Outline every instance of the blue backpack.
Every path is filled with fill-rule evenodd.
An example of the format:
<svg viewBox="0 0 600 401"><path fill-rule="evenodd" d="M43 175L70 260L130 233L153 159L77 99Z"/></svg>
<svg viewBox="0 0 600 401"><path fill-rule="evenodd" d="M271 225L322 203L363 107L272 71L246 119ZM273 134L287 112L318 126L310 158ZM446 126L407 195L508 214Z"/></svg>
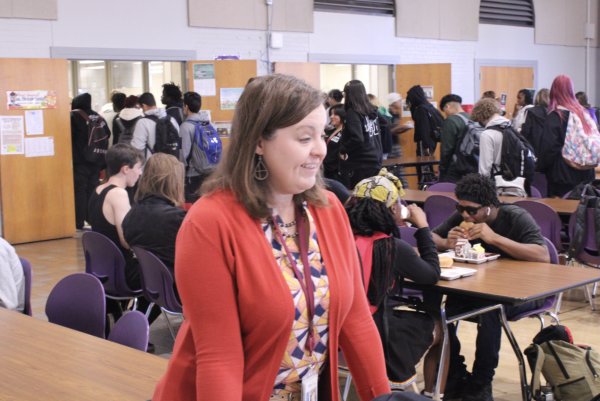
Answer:
<svg viewBox="0 0 600 401"><path fill-rule="evenodd" d="M220 162L222 153L222 142L215 128L208 122L204 121L200 122L188 120L187 122L193 123L195 126L195 134L193 140L192 147L186 161L188 168L192 167L200 171L208 169ZM197 155L194 160L191 159L195 155Z"/></svg>

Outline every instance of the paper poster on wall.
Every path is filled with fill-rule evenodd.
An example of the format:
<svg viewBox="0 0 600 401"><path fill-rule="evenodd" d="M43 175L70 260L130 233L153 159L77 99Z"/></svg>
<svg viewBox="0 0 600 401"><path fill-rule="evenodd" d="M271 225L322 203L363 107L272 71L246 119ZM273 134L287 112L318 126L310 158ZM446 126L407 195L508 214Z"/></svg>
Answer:
<svg viewBox="0 0 600 401"><path fill-rule="evenodd" d="M244 88L220 88L220 100L221 110L234 110L237 103L240 97L244 90Z"/></svg>
<svg viewBox="0 0 600 401"><path fill-rule="evenodd" d="M425 94L426 99L429 100L433 100L434 98L434 87L432 86L422 86L422 88Z"/></svg>
<svg viewBox="0 0 600 401"><path fill-rule="evenodd" d="M0 145L1 149L0 154L5 155L20 154L24 154L24 125L23 116L0 116Z"/></svg>
<svg viewBox="0 0 600 401"><path fill-rule="evenodd" d="M435 102L430 102L430 103L433 107L437 109L437 104L439 103Z"/></svg>
<svg viewBox="0 0 600 401"><path fill-rule="evenodd" d="M42 90L38 91L7 91L7 107L9 110L30 109L57 108L57 103L56 92L51 90L49 91Z"/></svg>
<svg viewBox="0 0 600 401"><path fill-rule="evenodd" d="M54 156L54 137L40 137L38 138L25 138L26 157Z"/></svg>
<svg viewBox="0 0 600 401"><path fill-rule="evenodd" d="M193 75L194 91L201 96L216 96L216 84L214 68L214 63L198 63L192 65L193 69Z"/></svg>
<svg viewBox="0 0 600 401"><path fill-rule="evenodd" d="M207 120L210 123L212 123L211 116L211 110L200 110L198 114L200 114L200 115L203 120Z"/></svg>
<svg viewBox="0 0 600 401"><path fill-rule="evenodd" d="M27 135L44 135L44 129L43 110L25 110L25 126Z"/></svg>
<svg viewBox="0 0 600 401"><path fill-rule="evenodd" d="M411 108L408 108L406 103L406 99L402 99L402 113L401 117L404 118L406 117L411 118L412 116L410 109Z"/></svg>
<svg viewBox="0 0 600 401"><path fill-rule="evenodd" d="M232 122L230 121L215 121L214 125L216 129L219 136L226 136L230 135L231 131Z"/></svg>

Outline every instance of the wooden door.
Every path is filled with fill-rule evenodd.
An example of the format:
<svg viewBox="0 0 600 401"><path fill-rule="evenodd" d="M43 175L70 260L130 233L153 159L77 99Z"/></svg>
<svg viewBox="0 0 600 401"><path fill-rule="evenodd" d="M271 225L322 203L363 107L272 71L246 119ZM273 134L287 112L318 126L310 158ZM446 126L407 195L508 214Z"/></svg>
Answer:
<svg viewBox="0 0 600 401"><path fill-rule="evenodd" d="M396 90L405 100L407 95L408 90L415 85L428 86L433 86L433 100L430 102L437 102L438 108L442 97L448 94L452 93L451 80L451 64L415 64L411 65L396 65ZM416 156L416 144L414 141L414 130L410 130L400 135L399 140L405 157L412 157ZM414 189L418 189L418 180L416 176L411 176L406 178L409 184L409 188ZM408 168L406 173L416 173L416 168ZM400 120L404 123L411 120L411 117L404 117ZM439 158L440 147L438 143L435 154Z"/></svg>
<svg viewBox="0 0 600 401"><path fill-rule="evenodd" d="M314 88L320 90L321 86L320 77L320 63L314 62L274 62L274 72L293 76L303 80Z"/></svg>
<svg viewBox="0 0 600 401"><path fill-rule="evenodd" d="M9 243L13 244L69 237L75 235L75 214L73 180L68 77L67 59L0 59L0 115L17 116L25 116L24 110L7 110L7 91L52 90L56 92L57 109L42 109L44 124L43 137L54 137L54 156L28 157L24 155L0 155L0 177L2 208L3 236ZM40 138L31 136L25 135L25 138Z"/></svg>
<svg viewBox="0 0 600 401"><path fill-rule="evenodd" d="M216 89L215 96L202 96L202 105L201 110L211 110L211 121L231 122L234 114L234 110L221 110L220 94L221 89L236 88L244 88L249 79L257 76L257 64L256 60L211 60L209 61L188 61L189 81L190 92L198 89L194 87L194 64L214 64L214 76ZM227 145L228 141L228 137L222 137L223 146Z"/></svg>
<svg viewBox="0 0 600 401"><path fill-rule="evenodd" d="M480 97L487 91L494 91L499 99L503 93L507 95L506 106L507 118L512 118L518 92L522 89L528 89L533 88L534 82L534 72L532 67L482 67L480 69Z"/></svg>

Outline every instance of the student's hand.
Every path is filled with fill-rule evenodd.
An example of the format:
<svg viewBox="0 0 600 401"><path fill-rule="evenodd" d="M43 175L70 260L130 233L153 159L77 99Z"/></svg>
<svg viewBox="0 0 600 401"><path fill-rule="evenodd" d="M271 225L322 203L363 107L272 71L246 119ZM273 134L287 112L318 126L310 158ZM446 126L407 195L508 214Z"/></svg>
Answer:
<svg viewBox="0 0 600 401"><path fill-rule="evenodd" d="M448 235L446 241L446 245L447 249L454 249L455 246L459 238L460 239L466 239L467 237L468 229L459 227L458 226L453 228L448 232Z"/></svg>
<svg viewBox="0 0 600 401"><path fill-rule="evenodd" d="M428 227L428 223L425 212L415 204L411 204L407 206L407 207L410 212L410 217L404 220L410 222L414 226L418 228Z"/></svg>
<svg viewBox="0 0 600 401"><path fill-rule="evenodd" d="M468 232L467 239L471 240L480 239L484 241L489 244L493 244L498 236L486 223L479 223L481 224L476 224L470 228Z"/></svg>

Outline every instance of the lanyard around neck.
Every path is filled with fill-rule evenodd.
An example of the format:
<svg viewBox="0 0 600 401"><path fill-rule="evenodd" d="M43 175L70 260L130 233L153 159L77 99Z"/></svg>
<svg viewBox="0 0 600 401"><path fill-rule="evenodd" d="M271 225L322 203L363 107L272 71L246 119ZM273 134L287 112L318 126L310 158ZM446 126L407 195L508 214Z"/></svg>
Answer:
<svg viewBox="0 0 600 401"><path fill-rule="evenodd" d="M308 315L308 334L306 344L306 349L311 357L315 346L314 331L314 325L313 320L315 313L315 309L314 300L315 298L310 265L308 259L308 247L306 237L304 220L299 208L296 208L296 216L299 240L300 248L300 253L304 269L304 276L306 280L304 280L290 251L283 236L276 219L272 216L272 221L281 242L285 250L287 259L289 260L295 275L305 295Z"/></svg>

